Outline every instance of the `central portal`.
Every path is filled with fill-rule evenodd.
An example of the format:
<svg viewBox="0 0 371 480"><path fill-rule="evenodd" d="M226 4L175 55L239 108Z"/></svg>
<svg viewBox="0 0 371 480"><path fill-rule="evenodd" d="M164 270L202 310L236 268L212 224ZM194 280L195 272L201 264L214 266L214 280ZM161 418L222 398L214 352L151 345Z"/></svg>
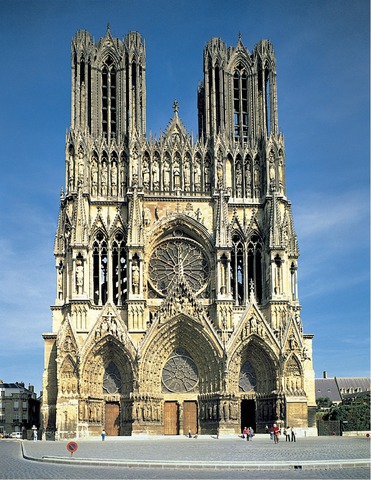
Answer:
<svg viewBox="0 0 371 480"><path fill-rule="evenodd" d="M119 403L115 402L107 402L105 405L105 431L108 436L120 436L120 408Z"/></svg>
<svg viewBox="0 0 371 480"><path fill-rule="evenodd" d="M241 431L242 431L244 427L252 427L255 433L256 431L256 411L255 400L247 399L241 401Z"/></svg>

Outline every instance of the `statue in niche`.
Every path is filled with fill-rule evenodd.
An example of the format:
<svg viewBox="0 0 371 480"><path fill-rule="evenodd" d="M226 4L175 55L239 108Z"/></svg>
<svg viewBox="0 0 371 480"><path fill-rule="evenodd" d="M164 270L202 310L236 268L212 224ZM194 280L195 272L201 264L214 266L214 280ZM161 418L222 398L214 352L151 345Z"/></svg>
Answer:
<svg viewBox="0 0 371 480"><path fill-rule="evenodd" d="M76 265L76 288L77 294L81 294L84 292L83 291L84 269L82 260L77 260Z"/></svg>
<svg viewBox="0 0 371 480"><path fill-rule="evenodd" d="M223 185L223 161L220 151L218 155L217 168L217 185L220 189Z"/></svg>
<svg viewBox="0 0 371 480"><path fill-rule="evenodd" d="M122 165L120 169L120 177L121 193L123 196L126 187L127 185L127 166L126 157L122 157Z"/></svg>
<svg viewBox="0 0 371 480"><path fill-rule="evenodd" d="M251 166L250 161L247 161L245 165L246 170L245 171L245 195L249 197L251 196L251 172L250 170Z"/></svg>
<svg viewBox="0 0 371 480"><path fill-rule="evenodd" d="M255 196L258 197L260 196L260 192L259 173L259 167L258 163L255 167L254 172L254 180Z"/></svg>
<svg viewBox="0 0 371 480"><path fill-rule="evenodd" d="M84 157L82 149L79 150L78 159L78 184L81 185L82 185L84 180L85 166L84 161Z"/></svg>
<svg viewBox="0 0 371 480"><path fill-rule="evenodd" d="M153 161L152 168L152 177L153 187L155 191L159 190L159 186L158 169L158 163L156 159Z"/></svg>
<svg viewBox="0 0 371 480"><path fill-rule="evenodd" d="M70 153L69 158L69 191L70 193L73 189L74 183L74 160L73 149Z"/></svg>
<svg viewBox="0 0 371 480"><path fill-rule="evenodd" d="M205 189L209 189L210 187L210 166L208 161L206 161L204 169L204 173Z"/></svg>
<svg viewBox="0 0 371 480"><path fill-rule="evenodd" d="M178 158L176 158L176 159L173 166L173 188L175 189L180 187L180 167Z"/></svg>
<svg viewBox="0 0 371 480"><path fill-rule="evenodd" d="M113 161L111 167L111 195L115 196L116 194L117 196L117 168L116 163L117 162Z"/></svg>
<svg viewBox="0 0 371 480"><path fill-rule="evenodd" d="M184 165L184 186L186 191L189 191L190 189L190 162L188 161L186 161Z"/></svg>
<svg viewBox="0 0 371 480"><path fill-rule="evenodd" d="M236 195L237 197L241 197L242 195L242 175L241 166L240 162L237 162L235 172L236 178L235 176L236 188Z"/></svg>
<svg viewBox="0 0 371 480"><path fill-rule="evenodd" d="M92 195L95 196L97 195L98 187L98 171L95 158L94 156L92 160L91 177L91 183Z"/></svg>
<svg viewBox="0 0 371 480"><path fill-rule="evenodd" d="M143 184L144 188L149 188L150 184L150 176L148 160L146 159L145 158L143 165Z"/></svg>
<svg viewBox="0 0 371 480"><path fill-rule="evenodd" d="M139 267L138 262L137 260L133 260L132 269L132 283L133 293L135 294L139 294Z"/></svg>
<svg viewBox="0 0 371 480"><path fill-rule="evenodd" d="M101 176L101 195L103 196L107 194L107 164L105 160L104 159L102 163Z"/></svg>
<svg viewBox="0 0 371 480"><path fill-rule="evenodd" d="M164 177L164 188L165 190L169 190L170 188L170 166L168 161L165 161L164 166L164 173L163 171Z"/></svg>
<svg viewBox="0 0 371 480"><path fill-rule="evenodd" d="M200 164L198 159L197 158L195 165L194 178L195 188L199 189L200 188L201 178L201 169Z"/></svg>
<svg viewBox="0 0 371 480"><path fill-rule="evenodd" d="M60 261L58 268L57 290L57 294L59 299L62 299L63 297L63 274L64 266L62 261Z"/></svg>
<svg viewBox="0 0 371 480"><path fill-rule="evenodd" d="M271 152L269 158L269 178L271 185L271 186L275 186L276 173L275 168L275 162L273 152Z"/></svg>

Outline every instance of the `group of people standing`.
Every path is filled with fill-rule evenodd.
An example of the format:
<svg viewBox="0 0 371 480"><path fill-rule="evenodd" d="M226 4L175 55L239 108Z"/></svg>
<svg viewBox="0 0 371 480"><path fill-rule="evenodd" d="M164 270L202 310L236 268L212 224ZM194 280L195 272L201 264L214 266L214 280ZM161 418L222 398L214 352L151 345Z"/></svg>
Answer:
<svg viewBox="0 0 371 480"><path fill-rule="evenodd" d="M274 440L274 443L278 443L280 434L281 434L281 430L279 426L275 423L270 429L267 425L266 428L266 432L270 434L270 438ZM286 441L287 442L296 442L296 432L294 428L295 427L293 427L288 426L283 428L283 435L285 435Z"/></svg>
<svg viewBox="0 0 371 480"><path fill-rule="evenodd" d="M296 442L296 433L294 427L290 427L288 426L284 428L283 433L286 437L286 442L291 442L289 441Z"/></svg>
<svg viewBox="0 0 371 480"><path fill-rule="evenodd" d="M252 441L254 435L254 431L252 427L244 427L242 434L242 438L245 439L245 437L247 441Z"/></svg>

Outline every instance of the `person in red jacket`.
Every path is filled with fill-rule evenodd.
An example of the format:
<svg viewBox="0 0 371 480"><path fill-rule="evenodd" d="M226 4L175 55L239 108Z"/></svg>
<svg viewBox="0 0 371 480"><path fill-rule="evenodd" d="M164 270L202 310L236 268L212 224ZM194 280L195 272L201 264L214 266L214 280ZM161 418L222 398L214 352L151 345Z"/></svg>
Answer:
<svg viewBox="0 0 371 480"><path fill-rule="evenodd" d="M280 429L278 425L276 424L273 425L274 437L274 443L278 443L279 439Z"/></svg>

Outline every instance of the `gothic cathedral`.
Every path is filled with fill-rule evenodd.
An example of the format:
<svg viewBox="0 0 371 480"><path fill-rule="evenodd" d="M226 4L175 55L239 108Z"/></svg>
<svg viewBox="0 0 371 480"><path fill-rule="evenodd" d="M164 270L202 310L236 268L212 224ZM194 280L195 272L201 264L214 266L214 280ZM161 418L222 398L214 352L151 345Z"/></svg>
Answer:
<svg viewBox="0 0 371 480"><path fill-rule="evenodd" d="M113 37L108 27L105 37L96 42L86 30L78 31L72 42L72 117L66 140L66 183L60 197L60 208L54 251L56 262L56 301L52 308L52 333L42 334L45 342L45 367L43 379L43 425L46 433L60 439L99 435L104 427L108 435L177 434L238 434L245 425L258 432L275 423L295 426L310 435L316 435L314 373L312 363L312 335L303 334L298 290L298 244L293 224L291 204L286 195L284 139L278 128L276 62L271 42L262 39L250 53L239 37L236 47L229 47L219 38L213 38L205 45L203 60L204 78L197 91L198 119L198 140L184 128L177 100L173 105L174 115L161 135L146 137L146 44L138 32L129 32L123 40Z"/></svg>

